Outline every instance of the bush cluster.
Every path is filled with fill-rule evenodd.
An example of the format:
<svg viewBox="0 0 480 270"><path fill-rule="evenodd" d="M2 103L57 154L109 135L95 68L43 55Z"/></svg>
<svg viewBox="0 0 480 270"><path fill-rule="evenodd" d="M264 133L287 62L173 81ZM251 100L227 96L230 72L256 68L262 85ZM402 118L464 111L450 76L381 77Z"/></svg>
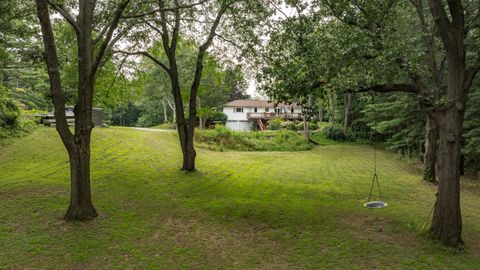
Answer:
<svg viewBox="0 0 480 270"><path fill-rule="evenodd" d="M346 134L343 131L340 127L336 126L327 126L323 131L328 139L329 139L337 141L345 141L347 138Z"/></svg>
<svg viewBox="0 0 480 270"><path fill-rule="evenodd" d="M299 120L291 121L284 121L283 119L279 118L275 118L271 120L270 120L268 124L268 129L271 130L276 130L285 129L293 131L300 131L304 129L304 125L303 121L297 121ZM316 130L320 127L319 126L316 122L309 122L309 129L312 130Z"/></svg>
<svg viewBox="0 0 480 270"><path fill-rule="evenodd" d="M7 97L6 93L6 89L0 86L0 128L5 129L17 129L19 126L20 114L20 110L13 101Z"/></svg>
<svg viewBox="0 0 480 270"><path fill-rule="evenodd" d="M198 142L208 144L210 149L222 151L226 149L244 151L299 151L311 149L311 145L295 132L286 130L267 132L238 132L232 131L223 125L216 125L215 129L207 130L198 130L195 134L195 140Z"/></svg>

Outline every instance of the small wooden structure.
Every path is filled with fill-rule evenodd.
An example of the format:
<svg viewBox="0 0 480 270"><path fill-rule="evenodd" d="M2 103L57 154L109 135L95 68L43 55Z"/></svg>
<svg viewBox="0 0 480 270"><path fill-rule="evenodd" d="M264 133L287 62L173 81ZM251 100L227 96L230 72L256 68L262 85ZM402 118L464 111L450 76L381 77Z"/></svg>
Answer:
<svg viewBox="0 0 480 270"><path fill-rule="evenodd" d="M50 112L47 114L38 114L34 116L39 119L38 121L43 124L47 126L51 126L56 124L56 121L54 112ZM93 108L92 115L92 119L96 127L101 127L105 126L105 124L103 120L104 116L103 110L100 108ZM68 106L67 108L66 106L66 113L67 121L68 125L74 125L75 123L75 117L74 113L73 108L72 106Z"/></svg>

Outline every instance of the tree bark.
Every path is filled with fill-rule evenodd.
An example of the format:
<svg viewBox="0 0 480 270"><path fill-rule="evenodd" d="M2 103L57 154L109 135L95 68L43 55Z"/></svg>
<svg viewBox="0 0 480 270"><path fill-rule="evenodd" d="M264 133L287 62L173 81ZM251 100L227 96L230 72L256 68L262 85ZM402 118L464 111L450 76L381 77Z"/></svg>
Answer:
<svg viewBox="0 0 480 270"><path fill-rule="evenodd" d="M69 151L69 155L71 176L71 190L70 203L64 218L65 220L70 221L74 220L83 221L92 220L97 216L97 212L93 205L90 187L90 131L79 138L75 148Z"/></svg>
<svg viewBox="0 0 480 270"><path fill-rule="evenodd" d="M430 182L436 182L436 169L437 147L438 133L438 129L437 125L432 117L427 114L426 121L426 131L425 144L424 167L424 173L423 180Z"/></svg>
<svg viewBox="0 0 480 270"><path fill-rule="evenodd" d="M206 121L204 116L199 116L199 128L202 130L206 129L205 128L205 121ZM197 97L198 109L201 109L201 102L200 98Z"/></svg>
<svg viewBox="0 0 480 270"><path fill-rule="evenodd" d="M461 145L460 144L461 128L463 120L463 115L452 109L442 117L441 123L439 126L439 136L438 177L439 181L438 188L437 199L435 204L430 233L433 239L441 241L445 246L457 247L463 243L461 236L462 232L462 224L460 202L460 170L459 165Z"/></svg>
<svg viewBox="0 0 480 270"><path fill-rule="evenodd" d="M304 139L308 141L309 139L309 120L308 122L307 117L305 114L303 118L304 126Z"/></svg>

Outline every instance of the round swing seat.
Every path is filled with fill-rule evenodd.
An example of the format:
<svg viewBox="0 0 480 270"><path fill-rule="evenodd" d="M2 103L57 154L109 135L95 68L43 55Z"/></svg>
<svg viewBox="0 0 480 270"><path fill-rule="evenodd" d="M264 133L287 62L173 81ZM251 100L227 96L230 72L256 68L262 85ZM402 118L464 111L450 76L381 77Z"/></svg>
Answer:
<svg viewBox="0 0 480 270"><path fill-rule="evenodd" d="M387 203L383 201L369 201L371 202L367 202L363 205L367 208L372 209L384 208L389 205Z"/></svg>

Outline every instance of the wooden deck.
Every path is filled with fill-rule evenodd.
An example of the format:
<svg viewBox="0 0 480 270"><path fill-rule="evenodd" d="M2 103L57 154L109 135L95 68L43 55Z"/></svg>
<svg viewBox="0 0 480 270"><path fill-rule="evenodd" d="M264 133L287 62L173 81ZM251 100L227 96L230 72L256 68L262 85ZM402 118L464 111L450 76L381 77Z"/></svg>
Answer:
<svg viewBox="0 0 480 270"><path fill-rule="evenodd" d="M303 117L302 113L286 113L266 112L260 112L258 113L247 113L247 117L249 120L262 119L267 119L277 118L290 119L300 119Z"/></svg>

